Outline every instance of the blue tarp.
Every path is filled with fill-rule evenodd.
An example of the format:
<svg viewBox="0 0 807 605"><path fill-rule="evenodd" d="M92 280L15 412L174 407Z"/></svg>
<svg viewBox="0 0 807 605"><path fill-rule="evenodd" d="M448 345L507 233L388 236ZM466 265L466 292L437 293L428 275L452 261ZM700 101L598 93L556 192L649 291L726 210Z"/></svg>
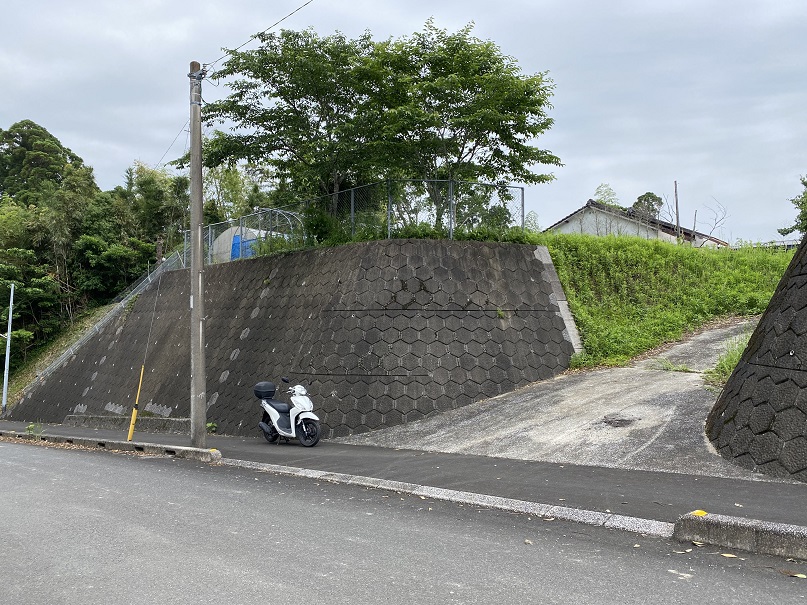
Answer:
<svg viewBox="0 0 807 605"><path fill-rule="evenodd" d="M252 245L258 240L254 239L245 239L243 242L243 253L242 255L241 235L233 235L231 251L231 260L235 260L241 258L249 258L255 256L255 251Z"/></svg>

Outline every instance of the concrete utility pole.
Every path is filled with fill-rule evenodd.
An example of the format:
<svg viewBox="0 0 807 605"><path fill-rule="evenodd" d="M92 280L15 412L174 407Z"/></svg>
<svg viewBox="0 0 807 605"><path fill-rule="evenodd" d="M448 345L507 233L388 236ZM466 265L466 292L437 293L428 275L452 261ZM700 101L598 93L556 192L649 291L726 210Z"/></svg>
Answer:
<svg viewBox="0 0 807 605"><path fill-rule="evenodd" d="M190 417L191 431L191 446L204 449L206 440L206 376L204 322L204 263L202 231L203 227L201 105L201 83L205 73L198 62L194 61L190 63L190 140L191 150L190 156L191 202L191 292L190 299L191 321L191 409Z"/></svg>
<svg viewBox="0 0 807 605"><path fill-rule="evenodd" d="M678 198L678 194L677 181L674 181L674 195L675 205L676 227L676 238L679 239L681 238L680 220Z"/></svg>
<svg viewBox="0 0 807 605"><path fill-rule="evenodd" d="M15 285L12 281L11 285L8 318L8 324L6 336L5 366L4 373L4 378L2 398L2 414L5 414L7 406L7 399L9 376L10 349L12 326L12 319L14 292Z"/></svg>

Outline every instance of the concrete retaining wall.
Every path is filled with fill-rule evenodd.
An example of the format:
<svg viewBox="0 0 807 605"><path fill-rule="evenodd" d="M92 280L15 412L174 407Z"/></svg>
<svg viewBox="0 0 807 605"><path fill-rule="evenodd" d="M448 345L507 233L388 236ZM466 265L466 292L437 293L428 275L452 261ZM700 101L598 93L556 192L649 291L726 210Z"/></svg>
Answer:
<svg viewBox="0 0 807 605"><path fill-rule="evenodd" d="M260 412L251 388L256 382L285 375L308 386L328 436L341 436L416 420L554 376L568 367L577 336L561 288L546 248L511 244L417 240L390 240L299 252L276 257L245 260L206 268L206 342L208 419L217 423L219 434L253 434ZM135 399L141 364L146 363L139 410L172 419L189 415L190 362L189 343L189 272L168 272L139 297L130 311L108 325L47 379L34 387L10 413L11 419L61 422L68 415L129 415Z"/></svg>
<svg viewBox="0 0 807 605"><path fill-rule="evenodd" d="M721 455L744 467L775 476L807 481L807 238L800 246L749 342L743 355L721 394L707 421L707 435Z"/></svg>

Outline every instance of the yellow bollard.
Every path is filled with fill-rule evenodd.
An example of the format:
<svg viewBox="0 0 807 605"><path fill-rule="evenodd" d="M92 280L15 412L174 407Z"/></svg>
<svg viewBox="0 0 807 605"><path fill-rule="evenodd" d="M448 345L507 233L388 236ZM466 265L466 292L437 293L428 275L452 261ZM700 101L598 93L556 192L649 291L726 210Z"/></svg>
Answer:
<svg viewBox="0 0 807 605"><path fill-rule="evenodd" d="M132 441L135 426L138 410L140 392L141 390L144 371L144 364L141 368L140 378L137 392L136 399L132 412L132 416L129 429L128 436L128 441Z"/></svg>

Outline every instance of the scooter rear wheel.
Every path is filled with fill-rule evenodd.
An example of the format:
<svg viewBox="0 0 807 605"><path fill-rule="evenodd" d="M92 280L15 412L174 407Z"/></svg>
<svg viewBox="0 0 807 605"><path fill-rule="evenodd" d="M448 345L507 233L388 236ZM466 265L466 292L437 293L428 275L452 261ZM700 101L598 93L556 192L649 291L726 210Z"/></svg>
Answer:
<svg viewBox="0 0 807 605"><path fill-rule="evenodd" d="M303 418L298 429L298 438L301 444L306 447L311 447L317 444L320 438L321 430L319 422L309 418Z"/></svg>
<svg viewBox="0 0 807 605"><path fill-rule="evenodd" d="M269 428L269 432L262 431L265 438L269 443L274 443L278 441L279 435L277 431L272 424L268 424Z"/></svg>

